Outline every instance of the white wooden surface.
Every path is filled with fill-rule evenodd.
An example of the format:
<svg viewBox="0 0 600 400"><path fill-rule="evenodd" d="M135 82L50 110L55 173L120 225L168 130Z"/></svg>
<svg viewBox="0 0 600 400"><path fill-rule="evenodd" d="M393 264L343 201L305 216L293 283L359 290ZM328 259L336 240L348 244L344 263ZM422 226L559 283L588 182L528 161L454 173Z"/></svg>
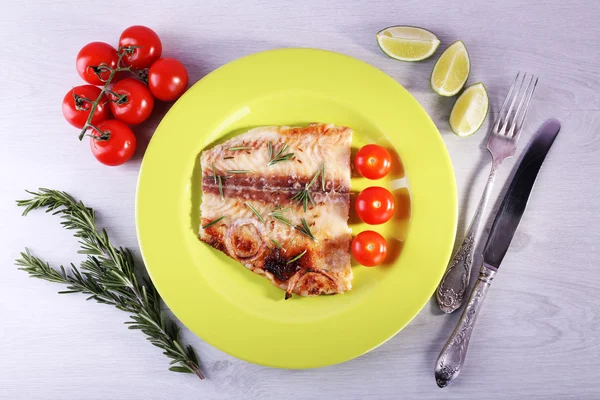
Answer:
<svg viewBox="0 0 600 400"><path fill-rule="evenodd" d="M0 219L0 399L300 399L304 398L451 399L600 399L600 318L598 288L600 284L600 212L598 207L600 164L600 44L600 6L596 0L480 1L344 1L340 0L293 2L282 0L223 1L91 1L41 0L0 4ZM496 110L517 70L537 73L540 83L520 148L531 136L537 125L550 116L562 120L563 128L540 175L526 213L479 319L463 375L454 385L441 391L433 381L433 364L458 316L440 315L432 301L405 330L377 350L345 364L316 370L290 371L266 368L242 362L211 347L184 329L183 337L197 348L208 380L166 372L166 359L138 333L125 329L123 312L73 296L58 296L56 285L29 279L12 262L26 245L53 263L77 261L75 242L54 218L39 212L23 219L13 201L24 196L23 190L41 186L66 190L99 210L100 223L108 228L115 242L137 250L133 210L137 174L143 147L129 165L113 169L99 165L60 114L60 101L69 88L80 83L73 64L80 46L95 39L115 43L122 29L136 23L153 27L163 39L165 54L185 61L192 83L220 65L253 52L280 47L318 47L346 53L377 66L402 83L421 102L437 124L454 163L459 191L460 232L473 212L486 179L489 160L484 148L484 132L462 140L449 133L446 120L453 100L439 98L429 89L428 76L439 51L457 38L464 40L470 52L473 67L470 82L484 81ZM416 64L396 62L382 55L373 38L378 29L395 24L421 25L436 32L443 42L434 59ZM150 138L159 116L138 130L143 144ZM495 193L499 192L513 162L503 165Z"/></svg>

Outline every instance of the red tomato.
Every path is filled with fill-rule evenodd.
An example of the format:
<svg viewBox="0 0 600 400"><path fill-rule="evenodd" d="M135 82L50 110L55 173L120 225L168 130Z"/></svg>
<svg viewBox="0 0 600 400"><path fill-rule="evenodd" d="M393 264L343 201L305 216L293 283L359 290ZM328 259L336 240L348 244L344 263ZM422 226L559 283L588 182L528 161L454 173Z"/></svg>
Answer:
<svg viewBox="0 0 600 400"><path fill-rule="evenodd" d="M103 42L93 42L84 46L78 53L76 61L76 67L78 72L82 79L91 84L96 85L103 86L110 76L110 70L102 69L99 66L104 65L113 69L117 67L118 58L116 50L113 46Z"/></svg>
<svg viewBox="0 0 600 400"><path fill-rule="evenodd" d="M355 166L357 170L363 177L374 180L375 179L380 179L386 176L389 172L391 168L391 157L388 151L383 147L373 144L369 144L364 146L357 152L355 160Z"/></svg>
<svg viewBox="0 0 600 400"><path fill-rule="evenodd" d="M365 189L358 195L355 204L355 209L360 219L367 224L374 225L385 223L393 216L395 203L394 199L391 193L387 190L385 188L373 186Z"/></svg>
<svg viewBox="0 0 600 400"><path fill-rule="evenodd" d="M91 102L85 100L95 101L101 93L101 89L92 85L84 85L75 87L66 94L62 103L62 112L68 122L76 128L82 129L87 121L90 111L92 107ZM103 95L94 112L91 122L92 125L96 125L110 117L109 107L107 105L108 99Z"/></svg>
<svg viewBox="0 0 600 400"><path fill-rule="evenodd" d="M127 78L118 82L112 87L111 91L122 96L118 97L113 94L108 95L111 101L109 104L110 109L115 118L128 124L138 124L146 120L150 115L153 109L154 103L154 99L150 91L146 85L137 79Z"/></svg>
<svg viewBox="0 0 600 400"><path fill-rule="evenodd" d="M188 76L187 71L183 64L177 60L172 58L162 58L155 62L150 68L148 75L148 85L153 95L158 99L164 101L173 101L180 97L187 89L188 81Z"/></svg>
<svg viewBox="0 0 600 400"><path fill-rule="evenodd" d="M120 165L131 159L135 151L136 145L136 138L130 128L121 121L111 119L101 122L97 127L100 132L93 130L91 134L90 143L91 151L95 158L103 164L111 166L115 166ZM104 135L108 136L108 140L98 140Z"/></svg>
<svg viewBox="0 0 600 400"><path fill-rule="evenodd" d="M384 237L378 233L373 231L368 230L359 233L353 240L351 246L352 254L356 261L362 265L370 267L378 265L384 262L387 254L387 243Z"/></svg>
<svg viewBox="0 0 600 400"><path fill-rule="evenodd" d="M140 69L149 68L154 62L160 58L162 51L162 44L157 34L151 29L144 26L136 25L128 28L123 31L120 37L119 44L119 49L131 46L140 46L127 51L123 59L126 64L136 69Z"/></svg>

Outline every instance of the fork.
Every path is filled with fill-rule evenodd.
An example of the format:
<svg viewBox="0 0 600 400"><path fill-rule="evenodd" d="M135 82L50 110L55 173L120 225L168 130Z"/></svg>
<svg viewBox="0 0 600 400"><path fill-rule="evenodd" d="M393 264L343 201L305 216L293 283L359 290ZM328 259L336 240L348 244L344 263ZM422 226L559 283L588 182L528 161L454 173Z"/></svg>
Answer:
<svg viewBox="0 0 600 400"><path fill-rule="evenodd" d="M450 313L459 308L463 301L469 281L475 248L475 239L480 234L482 217L485 211L495 179L497 170L504 160L513 156L515 152L518 139L531 103L532 98L539 79L532 75L529 79L526 73L522 74L519 72L514 79L493 126L492 131L488 139L487 148L492 157L492 167L484 190L476 211L462 243L454 255L438 287L436 294L438 305L443 312Z"/></svg>

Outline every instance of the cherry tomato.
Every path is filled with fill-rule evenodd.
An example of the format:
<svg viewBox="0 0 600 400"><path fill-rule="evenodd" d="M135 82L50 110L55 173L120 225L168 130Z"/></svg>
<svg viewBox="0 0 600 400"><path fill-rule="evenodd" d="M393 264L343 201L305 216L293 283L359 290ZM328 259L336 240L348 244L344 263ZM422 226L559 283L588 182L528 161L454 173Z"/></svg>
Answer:
<svg viewBox="0 0 600 400"><path fill-rule="evenodd" d="M83 128L89 116L90 111L92 107L91 102L96 100L101 93L101 89L92 85L84 85L75 87L66 94L62 103L62 111L65 118L70 124L79 129ZM103 95L94 112L91 122L92 125L96 125L110 117L110 113L108 105L108 101L105 95ZM90 101L83 100L86 99Z"/></svg>
<svg viewBox="0 0 600 400"><path fill-rule="evenodd" d="M355 209L360 219L367 224L374 225L385 223L393 216L395 203L393 196L387 189L380 187L373 186L365 189L358 195L355 204Z"/></svg>
<svg viewBox="0 0 600 400"><path fill-rule="evenodd" d="M123 31L120 37L119 44L119 48L134 46L139 46L126 53L123 59L126 64L136 69L140 69L149 68L154 62L160 58L162 51L162 44L159 37L151 28L139 25L128 27Z"/></svg>
<svg viewBox="0 0 600 400"><path fill-rule="evenodd" d="M384 262L387 254L387 243L384 237L378 233L370 230L367 230L359 233L353 240L351 246L352 254L356 261L365 266L370 267L378 265Z"/></svg>
<svg viewBox="0 0 600 400"><path fill-rule="evenodd" d="M121 121L111 119L101 122L97 127L100 132L93 130L91 134L94 136L90 138L90 145L92 153L97 160L106 165L113 166L120 165L131 159L135 151L136 145L136 138L130 128ZM108 140L98 140L104 135L108 136Z"/></svg>
<svg viewBox="0 0 600 400"><path fill-rule="evenodd" d="M76 61L76 67L78 72L82 79L91 84L96 85L103 86L110 75L110 71L101 69L100 66L104 65L114 69L117 67L118 58L116 50L113 46L103 42L93 42L84 46L78 53Z"/></svg>
<svg viewBox="0 0 600 400"><path fill-rule="evenodd" d="M177 60L172 58L162 58L155 62L150 68L148 75L148 85L153 95L158 99L164 101L173 101L180 97L187 89L188 81L188 76L187 71L183 64Z"/></svg>
<svg viewBox="0 0 600 400"><path fill-rule="evenodd" d="M373 144L369 144L364 146L357 152L355 160L355 166L358 172L364 177L371 180L384 178L388 174L391 168L391 157L388 151L383 147Z"/></svg>
<svg viewBox="0 0 600 400"><path fill-rule="evenodd" d="M111 101L109 104L112 114L119 120L128 124L138 124L146 120L150 115L153 109L154 103L154 99L150 91L146 85L137 79L131 78L127 78L118 82L112 87L111 91L119 95L118 97L111 93L109 97Z"/></svg>

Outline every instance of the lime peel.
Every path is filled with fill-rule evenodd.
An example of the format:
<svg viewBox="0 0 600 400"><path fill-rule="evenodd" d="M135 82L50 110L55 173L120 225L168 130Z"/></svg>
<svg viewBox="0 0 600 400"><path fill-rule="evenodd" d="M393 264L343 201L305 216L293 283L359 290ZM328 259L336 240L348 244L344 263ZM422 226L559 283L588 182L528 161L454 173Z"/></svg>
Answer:
<svg viewBox="0 0 600 400"><path fill-rule="evenodd" d="M430 81L432 89L437 93L443 96L454 96L460 91L466 82L470 73L470 61L468 52L463 42L460 39L449 46L440 56L433 68Z"/></svg>
<svg viewBox="0 0 600 400"><path fill-rule="evenodd" d="M384 29L376 34L377 42L382 51L388 56L397 60L411 62L424 60L431 56L439 46L440 42L436 35L426 29L410 26L392 26Z"/></svg>
<svg viewBox="0 0 600 400"><path fill-rule="evenodd" d="M457 136L462 137L470 136L480 129L484 122L489 110L489 100L486 88L480 81L466 88L462 94L457 99L450 114L449 121L451 129Z"/></svg>

